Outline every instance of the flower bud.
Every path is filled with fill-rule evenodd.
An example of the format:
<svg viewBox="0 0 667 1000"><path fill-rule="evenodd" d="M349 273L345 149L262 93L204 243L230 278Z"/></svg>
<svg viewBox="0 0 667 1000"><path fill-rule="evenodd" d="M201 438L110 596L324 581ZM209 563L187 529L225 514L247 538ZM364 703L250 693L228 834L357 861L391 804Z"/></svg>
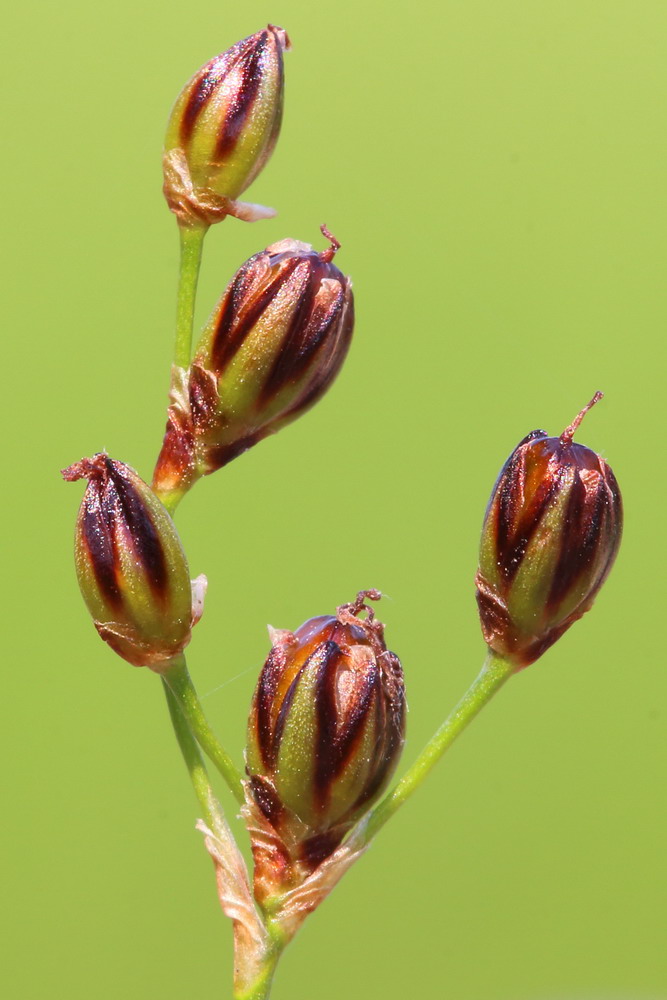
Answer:
<svg viewBox="0 0 667 1000"><path fill-rule="evenodd" d="M488 505L482 532L479 568L476 579L478 605L484 639L493 650L521 669L538 659L566 630L590 608L616 557L622 533L622 504L617 482L611 469L597 453L573 441L573 435L589 408L603 396L598 392L560 437L548 437L545 431L535 430L520 442L501 471Z"/></svg>
<svg viewBox="0 0 667 1000"><path fill-rule="evenodd" d="M380 598L377 591L360 592L355 603L338 608L337 615L311 618L295 632L272 631L273 646L260 676L249 718L246 762L251 794L258 809L290 849L291 857L316 865L336 847L353 822L366 812L387 784L400 756L404 738L405 702L402 667L397 657L385 648L383 629L363 600ZM365 620L358 617L362 608L369 613Z"/></svg>
<svg viewBox="0 0 667 1000"><path fill-rule="evenodd" d="M245 205L235 201L261 170L271 155L279 134L283 105L283 51L290 47L284 29L270 26L244 39L203 66L188 83L177 99L168 122L164 154L165 196L171 209L185 225L208 225L230 214L251 221L274 213L259 206Z"/></svg>
<svg viewBox="0 0 667 1000"><path fill-rule="evenodd" d="M164 507L132 468L101 453L89 459L84 459L62 471L66 482L86 478L88 482L77 520L75 550L76 570L81 591L99 634L119 655L135 666L148 666L159 672L188 644L193 623L200 617L205 577L200 577L191 587L187 562L173 522Z"/></svg>
<svg viewBox="0 0 667 1000"><path fill-rule="evenodd" d="M154 478L154 488L160 496L180 483L186 487L199 476L209 474L306 411L324 394L338 374L348 350L353 328L353 299L350 282L332 262L339 243L322 227L332 246L319 254L308 244L286 239L253 256L237 272L205 328L191 367L187 388L172 404L163 447Z"/></svg>

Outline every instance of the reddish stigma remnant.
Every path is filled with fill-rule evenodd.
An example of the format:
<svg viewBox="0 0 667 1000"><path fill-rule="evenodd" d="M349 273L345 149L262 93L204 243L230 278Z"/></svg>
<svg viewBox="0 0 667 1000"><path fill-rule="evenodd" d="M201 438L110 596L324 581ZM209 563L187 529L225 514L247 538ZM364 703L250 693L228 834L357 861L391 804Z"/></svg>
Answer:
<svg viewBox="0 0 667 1000"><path fill-rule="evenodd" d="M327 263L332 261L337 252L341 246L340 242L336 238L327 228L326 224L322 224L319 229L326 238L330 241L331 246L318 254L320 260Z"/></svg>
<svg viewBox="0 0 667 1000"><path fill-rule="evenodd" d="M104 453L99 453L91 458L84 458L61 471L63 479L68 482L74 482L83 478L103 477L107 471L108 456Z"/></svg>
<svg viewBox="0 0 667 1000"><path fill-rule="evenodd" d="M568 445L572 442L574 435L586 414L593 406L603 398L603 392L597 391L589 402L579 413L572 422L563 432L560 437L560 443L563 445Z"/></svg>
<svg viewBox="0 0 667 1000"><path fill-rule="evenodd" d="M337 618L341 623L358 624L363 623L372 644L380 652L384 652L384 624L375 618L375 609L365 602L369 600L376 601L381 600L382 592L376 589L359 591L354 602L341 605L337 609ZM361 612L366 612L366 618L362 620L359 616Z"/></svg>

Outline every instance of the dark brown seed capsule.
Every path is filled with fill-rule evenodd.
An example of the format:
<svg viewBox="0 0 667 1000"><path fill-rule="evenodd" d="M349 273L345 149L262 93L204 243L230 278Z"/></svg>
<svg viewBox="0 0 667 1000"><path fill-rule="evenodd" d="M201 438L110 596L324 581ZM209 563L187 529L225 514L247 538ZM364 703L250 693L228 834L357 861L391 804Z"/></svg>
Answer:
<svg viewBox="0 0 667 1000"><path fill-rule="evenodd" d="M165 141L165 195L170 207L185 225L211 224L230 214L249 220L273 213L258 206L246 205L235 201L262 169L272 152L278 137L282 118L284 81L283 53L290 45L284 29L270 26L242 40L203 66L181 92L171 113Z"/></svg>
<svg viewBox="0 0 667 1000"><path fill-rule="evenodd" d="M88 482L77 520L75 552L76 568L81 591L99 634L120 656L137 666L147 665L159 671L188 644L193 623L193 598L187 563L175 527L164 507L132 468L101 453L89 459L83 459L62 472L67 482L85 478Z"/></svg>
<svg viewBox="0 0 667 1000"><path fill-rule="evenodd" d="M479 569L476 579L478 604L484 639L494 651L514 662L519 670L540 657L568 628L590 608L616 557L622 533L622 500L614 474L604 460L593 451L572 441L575 432L587 410L602 397L598 392L560 437L548 437L545 431L534 431L521 441L504 466L489 501L482 532Z"/></svg>
<svg viewBox="0 0 667 1000"><path fill-rule="evenodd" d="M197 347L187 386L171 408L166 436L153 484L159 496L221 467L271 433L290 423L318 401L335 379L347 354L352 334L354 317L351 283L332 262L340 244L322 227L331 247L318 253L309 245L288 239L273 245L249 259L236 274L212 316Z"/></svg>
<svg viewBox="0 0 667 1000"><path fill-rule="evenodd" d="M364 600L381 596L376 591L362 592L355 603L339 608L336 616L322 616L309 620L294 633L272 631L273 646L262 671L251 708L248 730L247 766L254 802L287 844L297 844L299 859L314 866L335 848L350 825L366 811L388 783L400 756L404 738L405 702L402 668L397 657L385 648L382 625L376 621ZM366 620L358 617L363 608L369 611Z"/></svg>

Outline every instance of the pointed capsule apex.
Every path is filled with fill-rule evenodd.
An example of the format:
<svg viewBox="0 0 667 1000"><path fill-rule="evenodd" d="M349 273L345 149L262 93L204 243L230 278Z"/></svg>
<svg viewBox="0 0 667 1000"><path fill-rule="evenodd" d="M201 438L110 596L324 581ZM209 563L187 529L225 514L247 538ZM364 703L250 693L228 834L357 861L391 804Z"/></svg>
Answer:
<svg viewBox="0 0 667 1000"><path fill-rule="evenodd" d="M563 432L560 437L560 441L562 445L566 445L572 442L574 435L585 416L594 405L602 399L604 394L600 391L597 391L589 402L579 413L572 422Z"/></svg>
<svg viewBox="0 0 667 1000"><path fill-rule="evenodd" d="M284 52L290 51L292 47L290 38L286 30L278 26L271 24L267 24L267 30L273 33Z"/></svg>
<svg viewBox="0 0 667 1000"><path fill-rule="evenodd" d="M341 244L331 232L327 228L326 224L321 224L320 230L324 237L330 241L330 247L319 253L320 260L326 263L331 262L340 248L341 248Z"/></svg>

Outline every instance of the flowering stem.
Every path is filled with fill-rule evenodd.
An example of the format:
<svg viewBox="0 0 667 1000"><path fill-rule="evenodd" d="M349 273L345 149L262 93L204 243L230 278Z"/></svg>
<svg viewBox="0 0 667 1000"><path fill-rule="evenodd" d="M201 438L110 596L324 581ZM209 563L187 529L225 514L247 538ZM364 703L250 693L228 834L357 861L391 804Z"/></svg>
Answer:
<svg viewBox="0 0 667 1000"><path fill-rule="evenodd" d="M206 718L193 683L188 671L184 656L180 655L174 658L168 670L164 673L163 678L171 693L174 697L193 735L201 747L217 768L240 804L245 801L241 776L232 760L215 735Z"/></svg>
<svg viewBox="0 0 667 1000"><path fill-rule="evenodd" d="M212 809L213 795L205 765L198 746L192 734L178 702L164 677L163 684L169 710L175 734L197 798L203 811L203 815L207 825L212 826L214 822L214 815Z"/></svg>
<svg viewBox="0 0 667 1000"><path fill-rule="evenodd" d="M259 975L250 987L234 994L234 1000L265 1000L269 997L275 971L282 949L278 948L273 948L267 953L266 958Z"/></svg>
<svg viewBox="0 0 667 1000"><path fill-rule="evenodd" d="M195 300L204 239L209 226L189 226L179 225L180 247L180 266L177 302L177 313L174 364L187 370L190 364Z"/></svg>
<svg viewBox="0 0 667 1000"><path fill-rule="evenodd" d="M488 656L478 676L465 694L425 747L415 762L391 792L380 801L365 820L364 842L368 843L387 821L420 786L430 772L458 736L504 684L516 668L510 663L490 650Z"/></svg>
<svg viewBox="0 0 667 1000"><path fill-rule="evenodd" d="M191 485L186 489L180 487L176 487L168 493L164 493L159 496L164 506L172 517L178 505L191 487Z"/></svg>

